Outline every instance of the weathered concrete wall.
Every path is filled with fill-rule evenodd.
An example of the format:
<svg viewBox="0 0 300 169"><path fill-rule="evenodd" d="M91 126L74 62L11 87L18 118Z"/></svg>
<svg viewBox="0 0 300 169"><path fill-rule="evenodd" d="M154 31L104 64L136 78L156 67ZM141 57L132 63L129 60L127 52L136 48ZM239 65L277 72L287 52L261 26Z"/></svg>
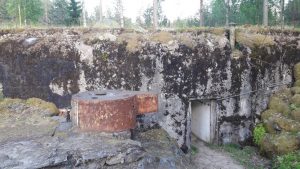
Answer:
<svg viewBox="0 0 300 169"><path fill-rule="evenodd" d="M292 68L294 64L300 61L300 40L299 33L292 33L286 32L282 35L274 30L272 37L264 33L258 36L243 32L238 33L236 50L231 49L225 32L221 30L147 33L135 33L131 31L115 30L33 30L16 33L11 33L2 31L0 41L0 83L3 87L4 96L25 98L37 97L54 102L60 106L68 106L71 94L86 90L107 89L118 89L152 91L160 93L160 114L154 117L170 136L175 138L183 150L187 150L190 143L191 124L189 108L190 99L214 99L216 103L216 123L215 141L219 143L235 142L248 144L254 122L259 120L261 111L266 109L269 95L280 87L271 87L292 82Z"/></svg>

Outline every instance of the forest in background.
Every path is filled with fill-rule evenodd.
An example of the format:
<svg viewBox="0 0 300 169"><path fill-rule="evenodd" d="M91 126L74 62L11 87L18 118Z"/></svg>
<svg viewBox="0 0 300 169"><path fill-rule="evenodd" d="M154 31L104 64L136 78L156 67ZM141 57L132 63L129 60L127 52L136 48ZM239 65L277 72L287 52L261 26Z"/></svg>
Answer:
<svg viewBox="0 0 300 169"><path fill-rule="evenodd" d="M164 0L153 0L153 6L148 7L143 13L134 20L123 15L124 8L122 0L110 0L114 5L113 9L108 9L106 13L103 13L102 0L99 0L99 5L95 7L95 11L93 15L88 15L84 7L85 0L0 0L0 27L37 27L82 26L87 27L138 28L148 29L167 28L182 28L205 27L217 27L228 26L231 22L240 25L252 25L300 27L300 0L212 0L207 4L203 4L203 0L199 0L199 12L188 18L180 18L171 22L164 14L161 4Z"/></svg>

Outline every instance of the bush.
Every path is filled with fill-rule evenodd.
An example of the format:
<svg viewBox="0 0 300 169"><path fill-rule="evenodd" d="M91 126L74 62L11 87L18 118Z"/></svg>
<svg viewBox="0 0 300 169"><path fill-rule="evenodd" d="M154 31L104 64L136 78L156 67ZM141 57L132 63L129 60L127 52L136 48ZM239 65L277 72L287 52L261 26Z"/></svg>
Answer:
<svg viewBox="0 0 300 169"><path fill-rule="evenodd" d="M258 145L260 145L261 142L266 133L266 131L263 125L262 124L258 124L254 129L254 134L253 132L254 139L254 143Z"/></svg>
<svg viewBox="0 0 300 169"><path fill-rule="evenodd" d="M279 156L278 155L274 162L273 164L273 168L280 169L300 169L300 151L292 153L290 153L285 155Z"/></svg>

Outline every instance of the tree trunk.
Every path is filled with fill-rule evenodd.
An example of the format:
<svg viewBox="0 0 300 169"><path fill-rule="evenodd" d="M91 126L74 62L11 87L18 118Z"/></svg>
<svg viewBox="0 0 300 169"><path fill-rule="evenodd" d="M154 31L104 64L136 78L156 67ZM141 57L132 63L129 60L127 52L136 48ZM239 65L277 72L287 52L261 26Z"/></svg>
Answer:
<svg viewBox="0 0 300 169"><path fill-rule="evenodd" d="M281 29L283 29L284 25L284 0L281 0L281 14L280 18L281 24Z"/></svg>
<svg viewBox="0 0 300 169"><path fill-rule="evenodd" d="M268 0L264 0L263 3L263 24L264 26L268 26Z"/></svg>
<svg viewBox="0 0 300 169"><path fill-rule="evenodd" d="M203 0L200 0L200 11L199 9L200 13L200 27L203 27L204 25L204 10L203 12L204 9L203 4Z"/></svg>
<svg viewBox="0 0 300 169"><path fill-rule="evenodd" d="M123 5L122 0L120 0L120 20L121 24L120 22L121 28L124 28L124 18L123 9Z"/></svg>
<svg viewBox="0 0 300 169"><path fill-rule="evenodd" d="M99 9L99 16L100 14L99 19L100 23L104 22L103 21L103 13L102 9L103 11L102 7L103 5L102 4L102 0L100 0L100 2L99 6L100 4Z"/></svg>
<svg viewBox="0 0 300 169"><path fill-rule="evenodd" d="M48 26L49 23L49 19L48 15L49 11L49 0L45 0L44 3L45 9L44 13L45 21Z"/></svg>
<svg viewBox="0 0 300 169"><path fill-rule="evenodd" d="M22 21L21 10L21 6L19 1L18 5L18 9L19 21L19 26L22 27Z"/></svg>
<svg viewBox="0 0 300 169"><path fill-rule="evenodd" d="M158 0L153 0L153 26L154 30L157 30L158 26Z"/></svg>
<svg viewBox="0 0 300 169"><path fill-rule="evenodd" d="M86 13L84 0L82 0L82 9L83 23L83 27L87 27Z"/></svg>
<svg viewBox="0 0 300 169"><path fill-rule="evenodd" d="M228 27L229 25L229 11L230 11L229 7L230 9L229 0L227 0L225 1L226 11L226 21L225 26Z"/></svg>

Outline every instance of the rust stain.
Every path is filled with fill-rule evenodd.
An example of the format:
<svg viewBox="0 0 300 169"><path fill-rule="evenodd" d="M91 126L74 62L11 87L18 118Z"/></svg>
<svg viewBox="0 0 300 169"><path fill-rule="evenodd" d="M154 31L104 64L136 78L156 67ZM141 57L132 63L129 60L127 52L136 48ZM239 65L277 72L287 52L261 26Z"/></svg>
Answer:
<svg viewBox="0 0 300 169"><path fill-rule="evenodd" d="M158 111L158 99L156 94L145 92L114 91L106 91L107 95L96 95L100 92L86 92L75 95L72 99L72 105L71 118L76 126L78 126L81 131L88 131L111 132L115 132L124 131L135 128L136 124L136 114L143 114Z"/></svg>

